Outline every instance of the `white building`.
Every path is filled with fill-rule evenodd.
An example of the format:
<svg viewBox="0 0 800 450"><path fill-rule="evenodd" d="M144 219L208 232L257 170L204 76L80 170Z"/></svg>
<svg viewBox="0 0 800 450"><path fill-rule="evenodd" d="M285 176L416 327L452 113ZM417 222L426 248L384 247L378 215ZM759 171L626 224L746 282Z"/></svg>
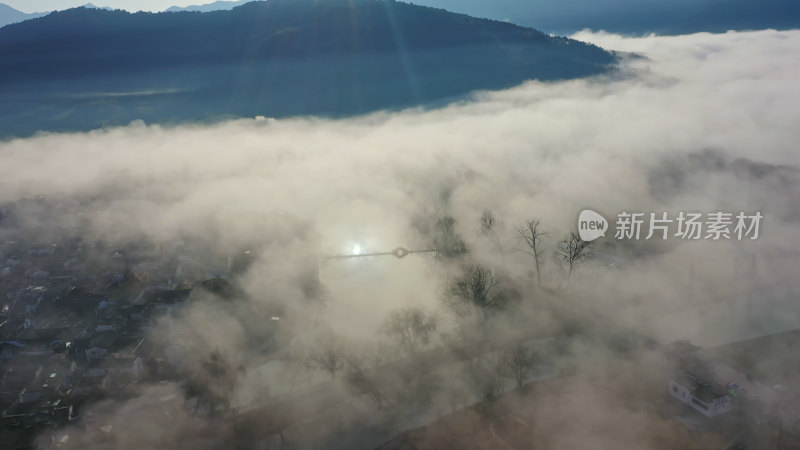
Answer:
<svg viewBox="0 0 800 450"><path fill-rule="evenodd" d="M714 386L709 382L702 380L687 371L679 382L672 380L669 381L669 393L674 397L696 410L707 417L714 417L731 410L733 406L732 397L728 391Z"/></svg>

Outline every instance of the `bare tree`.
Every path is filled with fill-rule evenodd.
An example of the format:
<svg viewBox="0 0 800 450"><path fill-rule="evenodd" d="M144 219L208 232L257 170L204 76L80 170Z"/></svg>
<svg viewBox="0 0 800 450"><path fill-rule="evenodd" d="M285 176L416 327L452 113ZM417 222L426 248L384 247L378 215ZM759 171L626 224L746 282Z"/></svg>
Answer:
<svg viewBox="0 0 800 450"><path fill-rule="evenodd" d="M517 227L517 231L520 237L526 245L526 249L522 249L523 252L533 256L536 270L537 284L541 285L541 276L540 274L542 238L548 236L548 234L540 230L541 222L535 219L529 219L524 225Z"/></svg>
<svg viewBox="0 0 800 450"><path fill-rule="evenodd" d="M408 307L391 313L384 323L382 331L387 335L396 340L403 352L409 355L414 354L418 348L428 344L437 327L437 320L435 316L428 314L420 308L416 307Z"/></svg>
<svg viewBox="0 0 800 450"><path fill-rule="evenodd" d="M368 346L364 353L367 366L373 369L392 360L395 355L396 348L392 343L382 339L379 339L372 343L372 345Z"/></svg>
<svg viewBox="0 0 800 450"><path fill-rule="evenodd" d="M363 358L356 357L354 353L345 357L345 378L349 387L359 394L368 394L373 400L377 408L380 409L384 406L384 398L375 379L368 372L365 366L365 362Z"/></svg>
<svg viewBox="0 0 800 450"><path fill-rule="evenodd" d="M213 350L201 363L201 371L190 380L191 387L190 389L199 395L200 402L208 406L211 414L215 414L219 409L226 410L230 409L230 399L232 394L235 389L237 378L242 369L237 367L218 350Z"/></svg>
<svg viewBox="0 0 800 450"><path fill-rule="evenodd" d="M281 359L285 362L283 371L289 382L290 390L294 390L297 382L301 377L301 375L305 375L306 384L311 382L311 374L314 368L315 363L311 359L310 355L306 349L294 345L288 348Z"/></svg>
<svg viewBox="0 0 800 450"><path fill-rule="evenodd" d="M474 393L484 402L489 403L495 400L502 394L504 387L504 383L501 375L498 369L498 359L492 355L485 355L469 361L466 366L466 377Z"/></svg>
<svg viewBox="0 0 800 450"><path fill-rule="evenodd" d="M470 398L470 394L462 373L456 373L454 369L450 369L450 372L445 375L452 382L444 383L443 382L441 395L449 407L451 412L454 412L461 408Z"/></svg>
<svg viewBox="0 0 800 450"><path fill-rule="evenodd" d="M445 297L446 304L458 315L463 316L469 314L472 310L477 309L482 312L485 318L498 307L501 296L498 287L498 282L491 270L479 265L472 265L465 268L462 274L451 282Z"/></svg>
<svg viewBox="0 0 800 450"><path fill-rule="evenodd" d="M440 257L449 258L458 258L463 256L469 252L468 246L455 229L455 219L451 216L444 216L436 220L434 228L434 234L432 244Z"/></svg>
<svg viewBox="0 0 800 450"><path fill-rule="evenodd" d="M594 255L591 250L591 242L583 241L575 231L570 231L562 240L557 243L557 247L555 253L556 257L568 265L568 272L567 281L569 281L575 267Z"/></svg>
<svg viewBox="0 0 800 450"><path fill-rule="evenodd" d="M533 371L538 357L528 347L523 344L519 344L512 348L505 351L502 357L502 363L504 372L515 380L517 388L523 388L527 379Z"/></svg>
<svg viewBox="0 0 800 450"><path fill-rule="evenodd" d="M309 357L312 362L320 369L328 373L334 379L338 372L344 368L347 361L347 355L344 346L339 337L330 332L322 334L317 338L314 349L310 352Z"/></svg>
<svg viewBox="0 0 800 450"><path fill-rule="evenodd" d="M481 226L481 230L480 234L492 243L497 249L501 255L505 252L497 232L497 218L491 210L484 210L480 219Z"/></svg>
<svg viewBox="0 0 800 450"><path fill-rule="evenodd" d="M494 233L494 228L496 224L496 217L491 210L484 210L481 217L481 232L485 234Z"/></svg>

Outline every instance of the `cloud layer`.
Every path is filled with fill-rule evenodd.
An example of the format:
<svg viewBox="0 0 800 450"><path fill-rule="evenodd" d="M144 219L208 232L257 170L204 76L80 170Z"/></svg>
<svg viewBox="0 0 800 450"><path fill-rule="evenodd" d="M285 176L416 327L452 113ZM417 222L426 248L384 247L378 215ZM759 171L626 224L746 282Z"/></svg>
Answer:
<svg viewBox="0 0 800 450"><path fill-rule="evenodd" d="M399 245L421 246L409 225L415 218L443 212L456 216L463 233L473 237L480 211L491 208L510 227L533 215L543 220L554 232L569 229L581 207L590 206L611 215L623 210L679 212L685 210L763 211L767 217L763 240L795 249L793 223L798 211L796 186L773 179L775 173L756 180L725 170L697 173L684 157L709 151L728 163L744 158L756 164L797 166L799 91L794 87L800 62L793 51L800 36L797 32L761 32L634 38L584 32L575 36L611 49L637 53L616 76L551 84L531 82L507 91L478 93L474 100L430 111L413 110L334 121L309 118L236 120L215 125L169 128L135 123L128 127L86 133L47 135L0 144L0 202L36 195L99 196L107 200L89 216L95 230L109 237L142 232L165 241L185 229L203 229L219 237L221 244L234 246L241 237L254 235L267 216L279 210L314 221L323 254L347 253L357 240L368 251L387 251ZM663 185L663 165L689 175L681 186Z"/></svg>

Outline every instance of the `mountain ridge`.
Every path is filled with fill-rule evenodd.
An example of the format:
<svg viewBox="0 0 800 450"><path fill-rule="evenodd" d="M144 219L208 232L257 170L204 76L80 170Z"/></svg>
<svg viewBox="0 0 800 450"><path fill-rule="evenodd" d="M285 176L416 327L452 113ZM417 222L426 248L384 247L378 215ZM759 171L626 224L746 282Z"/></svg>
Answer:
<svg viewBox="0 0 800 450"><path fill-rule="evenodd" d="M52 13L40 18L0 28L0 81L16 74L35 77L40 69L62 63L67 55L75 62L92 63L95 69L101 69L105 60L111 63L107 69L128 67L135 56L135 65L148 67L168 64L268 59L278 57L312 56L318 54L394 51L402 44L406 51L468 45L489 45L493 43L537 44L574 53L581 50L601 57L606 53L593 45L547 35L539 31L503 22L476 18L443 10L387 0L355 0L357 17L351 17L351 0L272 0L265 2L250 2L227 11L162 13L114 11L81 7ZM29 55L39 55L39 60L33 61ZM58 40L57 50L50 44ZM97 55L112 55L110 59Z"/></svg>
<svg viewBox="0 0 800 450"><path fill-rule="evenodd" d="M17 23L27 20L33 19L44 16L51 12L31 13L25 13L5 4L0 3L0 28L10 24Z"/></svg>
<svg viewBox="0 0 800 450"><path fill-rule="evenodd" d="M569 34L585 29L602 30L613 33L674 35L701 32L724 32L730 30L748 30L769 28L780 29L797 28L800 24L800 2L792 0L673 0L666 2L651 0L540 0L533 2L526 0L494 0L490 2L479 0L411 0L416 4L454 10L477 17L504 20L554 33Z"/></svg>
<svg viewBox="0 0 800 450"><path fill-rule="evenodd" d="M264 1L262 0L222 0L204 4L191 5L184 7L176 6L172 6L164 10L164 12L177 12L184 11L205 12L209 12L219 10L228 10L241 5L254 1Z"/></svg>
<svg viewBox="0 0 800 450"><path fill-rule="evenodd" d="M437 9L388 0L270 0L207 13L186 11L153 13L74 8L0 29L0 128L8 134L52 130L87 129L139 119L157 123L262 115L276 117L299 115L345 116L378 110L432 105L476 91L507 88L531 79L552 80L591 76L614 69L616 56L596 46L499 21L481 19Z"/></svg>

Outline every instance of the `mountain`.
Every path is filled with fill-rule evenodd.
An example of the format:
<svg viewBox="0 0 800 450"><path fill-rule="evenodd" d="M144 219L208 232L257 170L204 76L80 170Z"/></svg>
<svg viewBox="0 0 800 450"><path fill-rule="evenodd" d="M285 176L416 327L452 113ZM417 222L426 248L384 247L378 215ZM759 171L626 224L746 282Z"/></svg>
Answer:
<svg viewBox="0 0 800 450"><path fill-rule="evenodd" d="M582 77L604 72L615 66L616 56L593 45L549 35L528 28L390 0L270 0L248 3L228 11L152 13L75 8L0 29L0 129L8 136L44 130L71 130L125 123L135 119L161 123L261 115L277 117L309 114L331 116L359 114L380 109L441 104L475 90L506 88L530 79L549 80Z"/></svg>
<svg viewBox="0 0 800 450"><path fill-rule="evenodd" d="M652 0L539 0L535 2L524 0L411 0L416 4L452 10L478 17L510 21L520 25L533 27L552 33L568 34L585 28L620 33L644 34L652 32L660 34L676 34L706 31L717 32L771 28L784 29L800 27L800 3L796 0L672 0L668 1Z"/></svg>
<svg viewBox="0 0 800 450"><path fill-rule="evenodd" d="M25 13L17 10L7 5L0 3L0 27L10 24L41 17L50 13Z"/></svg>
<svg viewBox="0 0 800 450"><path fill-rule="evenodd" d="M82 7L90 9L96 9L109 10L113 10L113 8L107 7L103 7L97 6L91 3L87 3L82 6Z"/></svg>
<svg viewBox="0 0 800 450"><path fill-rule="evenodd" d="M792 29L800 27L800 2L793 0L710 0L696 5L684 14L680 15L676 21L664 27L663 34L683 34L701 31L716 32L725 32L729 30L757 30L770 28L775 29Z"/></svg>
<svg viewBox="0 0 800 450"><path fill-rule="evenodd" d="M25 13L17 10L7 5L0 3L0 27L10 24L41 17L48 15L51 12L29 13ZM87 3L82 7L93 9L97 9L112 10L112 8L106 7L100 7L96 6L91 3ZM241 2L234 2L242 4L246 2L245 0ZM228 3L226 2L217 2L220 3Z"/></svg>
<svg viewBox="0 0 800 450"><path fill-rule="evenodd" d="M240 0L238 1L218 1L211 3L199 5L192 5L184 7L173 6L164 10L167 12L192 11L199 12L208 12L220 10L228 10L255 0Z"/></svg>

